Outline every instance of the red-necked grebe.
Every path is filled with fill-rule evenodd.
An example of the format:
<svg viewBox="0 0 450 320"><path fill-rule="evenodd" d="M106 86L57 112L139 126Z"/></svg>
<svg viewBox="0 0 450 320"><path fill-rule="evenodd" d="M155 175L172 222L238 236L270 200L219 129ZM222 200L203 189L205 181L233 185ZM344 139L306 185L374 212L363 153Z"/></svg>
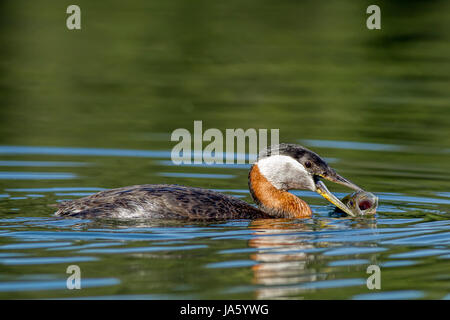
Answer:
<svg viewBox="0 0 450 320"><path fill-rule="evenodd" d="M90 196L71 201L62 202L58 204L59 209L54 215L63 216L94 218L99 217L124 218L155 218L222 219L284 218L306 218L311 216L312 212L308 204L287 191L293 189L298 189L315 191L339 208L350 215L354 215L345 205L330 192L320 180L320 177L356 190L362 190L358 186L347 180L338 174L322 159L315 153L301 146L293 144L280 144L266 149L260 153L257 160L250 169L248 182L251 195L258 208L242 200L210 190L185 186L160 184L156 185L149 184L132 186L102 191Z"/></svg>

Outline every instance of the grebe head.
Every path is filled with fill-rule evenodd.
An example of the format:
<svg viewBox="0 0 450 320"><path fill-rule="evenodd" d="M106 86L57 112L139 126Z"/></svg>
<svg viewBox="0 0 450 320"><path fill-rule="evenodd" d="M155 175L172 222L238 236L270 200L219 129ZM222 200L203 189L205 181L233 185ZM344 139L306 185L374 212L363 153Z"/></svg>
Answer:
<svg viewBox="0 0 450 320"><path fill-rule="evenodd" d="M353 216L355 215L335 196L329 191L320 179L321 178L343 185L354 190L362 190L358 186L336 173L322 158L312 151L299 145L291 144L281 144L269 147L260 153L255 164L260 173L272 186L278 190L285 191L293 189L308 190L314 191L318 193L343 211Z"/></svg>

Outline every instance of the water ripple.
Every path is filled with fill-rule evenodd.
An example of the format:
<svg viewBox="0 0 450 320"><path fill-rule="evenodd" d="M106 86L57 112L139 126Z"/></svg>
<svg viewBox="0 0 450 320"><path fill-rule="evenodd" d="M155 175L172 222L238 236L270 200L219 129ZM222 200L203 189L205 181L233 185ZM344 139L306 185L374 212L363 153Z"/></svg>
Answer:
<svg viewBox="0 0 450 320"><path fill-rule="evenodd" d="M0 291L3 292L28 291L55 290L67 290L67 285L66 280L57 280L53 281L20 281L14 282L12 281L0 283ZM120 280L113 278L93 278L91 279L87 278L81 280L81 288L99 287L116 285L120 283Z"/></svg>
<svg viewBox="0 0 450 320"><path fill-rule="evenodd" d="M95 261L99 259L95 257L74 256L70 257L41 257L19 258L0 258L0 264L7 265L38 265L45 264L43 265L52 264L63 264L80 262L84 262Z"/></svg>
<svg viewBox="0 0 450 320"><path fill-rule="evenodd" d="M358 300L396 300L403 299L401 300L410 299L419 299L424 297L424 293L420 291L414 290L403 290L401 291L396 291L382 292L366 294L362 294L354 296L353 299Z"/></svg>
<svg viewBox="0 0 450 320"><path fill-rule="evenodd" d="M77 175L73 173L51 172L0 172L0 179L3 180L59 180L74 179L78 177Z"/></svg>

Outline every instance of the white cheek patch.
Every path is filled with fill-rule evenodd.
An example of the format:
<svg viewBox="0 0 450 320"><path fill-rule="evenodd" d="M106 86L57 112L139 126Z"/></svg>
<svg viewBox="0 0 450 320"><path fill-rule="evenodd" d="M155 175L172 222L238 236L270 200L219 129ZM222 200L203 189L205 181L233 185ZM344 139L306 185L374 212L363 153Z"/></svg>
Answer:
<svg viewBox="0 0 450 320"><path fill-rule="evenodd" d="M261 159L257 163L259 169L269 182L279 189L296 189L294 188L302 189L315 190L314 182L311 174L307 171L303 165L291 157L283 155L275 155Z"/></svg>

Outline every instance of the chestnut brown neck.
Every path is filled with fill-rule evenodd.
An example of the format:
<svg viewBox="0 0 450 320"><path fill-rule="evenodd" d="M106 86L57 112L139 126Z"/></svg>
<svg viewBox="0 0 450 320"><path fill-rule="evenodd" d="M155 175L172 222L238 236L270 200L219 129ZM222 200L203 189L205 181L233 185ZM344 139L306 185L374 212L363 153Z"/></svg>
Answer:
<svg viewBox="0 0 450 320"><path fill-rule="evenodd" d="M253 199L260 208L262 210L268 214L276 218L304 218L312 216L312 212L309 206L306 202L287 191L278 189L272 185L260 171L256 163L250 168L249 179L249 188Z"/></svg>

